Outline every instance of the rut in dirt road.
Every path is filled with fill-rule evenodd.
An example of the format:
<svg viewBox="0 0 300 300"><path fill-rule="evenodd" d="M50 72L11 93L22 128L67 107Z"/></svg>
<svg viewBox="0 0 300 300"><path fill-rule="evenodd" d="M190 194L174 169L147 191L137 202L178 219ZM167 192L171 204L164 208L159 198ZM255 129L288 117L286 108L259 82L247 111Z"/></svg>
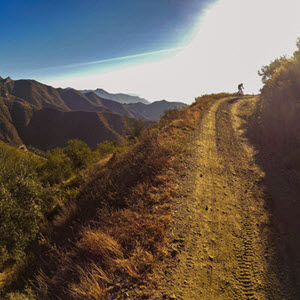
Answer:
<svg viewBox="0 0 300 300"><path fill-rule="evenodd" d="M193 167L185 179L186 193L176 204L174 216L174 227L172 237L175 241L182 240L179 245L174 242L173 246L178 252L177 261L170 273L167 289L167 294L175 294L176 299L294 299L282 286L282 280L280 272L276 265L276 253L274 245L270 241L273 234L270 223L270 216L266 206L264 191L260 183L264 174L254 161L254 150L245 138L243 130L249 115L254 109L257 97L243 97L242 99L232 98L224 98L215 102L203 118L198 130L195 135L188 164Z"/></svg>
<svg viewBox="0 0 300 300"><path fill-rule="evenodd" d="M247 209L253 200L254 195L251 195L255 181L260 176L258 172L253 176L253 170L254 166L247 151L248 146L242 144L238 138L238 134L234 129L233 124L236 120L232 112L232 105L238 101L235 99L220 103L216 114L217 142L218 154L225 168L231 170L231 173L239 177L239 182L252 185L251 189L247 186L239 185L240 190L237 190L236 197L239 197L241 201L240 206L242 217L242 226L240 232L239 241L235 246L234 251L235 257L238 263L238 269L235 277L237 286L234 297L234 299L255 299L256 281L257 279L255 275L258 271L255 262L255 237L253 225L254 219Z"/></svg>

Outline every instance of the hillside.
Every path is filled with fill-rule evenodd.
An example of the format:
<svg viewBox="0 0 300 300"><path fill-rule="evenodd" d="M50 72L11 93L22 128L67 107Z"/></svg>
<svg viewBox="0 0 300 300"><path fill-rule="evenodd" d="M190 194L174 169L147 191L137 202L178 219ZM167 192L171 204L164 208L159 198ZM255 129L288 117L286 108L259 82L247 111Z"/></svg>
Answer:
<svg viewBox="0 0 300 300"><path fill-rule="evenodd" d="M21 290L23 295L30 295L40 299L108 299L192 299L298 299L300 294L298 281L299 263L297 236L299 225L297 199L290 196L299 194L298 187L286 181L274 170L274 155L263 150L253 136L260 137L254 130L261 124L254 121L264 100L258 96L238 96L227 94L220 94L200 97L190 106L178 111L172 110L140 138L137 142L107 156L89 167L62 187L68 191L68 199L43 226L43 238L38 244L38 253L31 262L31 271L25 277L22 272L16 281L7 279L11 286L3 285L5 291L15 295ZM36 282L26 290L20 288L29 282ZM277 197L285 195L285 200L281 205ZM287 217L281 211L287 212L290 207L294 207Z"/></svg>
<svg viewBox="0 0 300 300"><path fill-rule="evenodd" d="M10 144L14 146L19 146L23 144L22 140L19 135L14 123L14 119L18 123L26 124L27 123L32 111L31 107L25 102L14 97L4 98L0 96L0 134L1 140Z"/></svg>
<svg viewBox="0 0 300 300"><path fill-rule="evenodd" d="M300 297L300 242L298 238L300 231L300 223L299 219L300 205L300 107L300 39L298 39L297 48L293 56L289 59L282 57L263 67L261 73L264 84L256 112L250 120L249 137L252 143L256 145L259 152L257 156L257 160L266 172L265 181L266 188L272 201L272 214L275 221L276 219L276 230L280 233L281 239L278 246L279 254L282 264L292 267L292 271L284 276L292 282L290 289L296 291L291 299L296 299Z"/></svg>
<svg viewBox="0 0 300 300"><path fill-rule="evenodd" d="M46 150L58 146L64 146L68 139L77 138L87 142L89 146L93 148L99 143L106 140L119 140L124 131L124 116L129 117L131 124L133 119L142 119L147 126L153 121L157 121L164 111L176 107L180 108L185 104L165 101L160 101L147 105L142 103L138 103L134 105L128 105L100 97L93 92L82 93L74 89L56 89L33 80L13 80L9 77L5 79L0 78L0 103L1 107L0 116L0 139L15 146L19 146L23 144L30 145Z"/></svg>
<svg viewBox="0 0 300 300"><path fill-rule="evenodd" d="M80 92L84 93L88 93L93 92L99 96L100 97L111 100L121 103L125 104L126 103L139 103L149 104L149 101L143 98L141 98L137 96L130 95L121 93L115 94L110 93L102 89L99 88L95 90L81 90Z"/></svg>
<svg viewBox="0 0 300 300"><path fill-rule="evenodd" d="M43 150L47 150L59 146L61 147L66 145L67 141L74 138L83 140L93 149L100 143L104 141L120 140L123 133L127 121L124 116L109 111L99 112L73 111L66 111L50 108L37 109L21 101L10 99L0 99L0 136L1 140L15 146L30 145ZM129 123L132 124L134 118L129 118Z"/></svg>
<svg viewBox="0 0 300 300"><path fill-rule="evenodd" d="M51 109L45 109L41 110L33 110L29 124L16 125L20 137L25 145L30 145L43 150L47 150L52 148L65 146L68 140L73 139L79 139L87 143L92 149L96 148L98 144L104 141L120 141L126 125L126 121L125 117L117 114L106 112L89 112L79 111L67 112ZM133 119L129 119L130 124L133 124Z"/></svg>
<svg viewBox="0 0 300 300"><path fill-rule="evenodd" d="M126 115L130 117L141 118L142 118L142 116L138 114L137 114L129 109L124 105L123 105L118 102L102 98L98 97L94 92L90 92L85 94L85 96L91 101L97 105L104 107L109 111L117 113L122 115Z"/></svg>
<svg viewBox="0 0 300 300"><path fill-rule="evenodd" d="M91 94L85 95L74 89L64 89L58 88L56 89L33 80L13 80L9 78L0 80L1 88L7 92L6 98L13 96L23 100L37 109L50 108L68 111L107 111L116 112L105 106L105 104L110 105L116 104L117 108L122 106L117 104L119 103L98 97L95 93L93 97ZM124 113L130 114L130 112L124 109Z"/></svg>
<svg viewBox="0 0 300 300"><path fill-rule="evenodd" d="M169 102L165 100L160 100L162 101L156 101L150 104L136 103L131 103L126 106L132 111L134 111L137 115L141 116L145 119L154 120L159 120L160 118L164 113L166 111L174 109L182 109L186 104L179 102Z"/></svg>
<svg viewBox="0 0 300 300"><path fill-rule="evenodd" d="M104 299L127 290L126 286L144 282L153 269L165 255L165 245L166 233L170 224L169 207L177 192L177 177L175 168L184 153L190 132L194 127L203 108L210 106L210 98L206 98L191 109L171 111L134 143L122 145L113 155L110 153L74 178L60 185L64 191L63 200L53 213L48 213L51 217L43 222L41 228L44 238L27 248L27 265L31 265L29 271L19 263L21 270L8 264L4 269L0 283L2 290L1 296L20 297L25 294L42 299ZM67 152L55 151L44 164L54 167L45 170L56 173L57 165L66 170ZM22 288L30 279L37 283L36 287L30 286L26 292ZM44 173L44 167L37 170ZM123 282L126 277L127 283Z"/></svg>

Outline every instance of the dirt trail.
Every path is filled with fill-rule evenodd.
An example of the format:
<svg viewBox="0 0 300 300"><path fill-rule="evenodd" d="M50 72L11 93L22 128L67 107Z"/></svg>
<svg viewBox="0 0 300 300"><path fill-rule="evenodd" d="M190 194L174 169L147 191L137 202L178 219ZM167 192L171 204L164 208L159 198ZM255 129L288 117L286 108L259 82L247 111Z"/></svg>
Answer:
<svg viewBox="0 0 300 300"><path fill-rule="evenodd" d="M173 263L165 272L166 286L164 294L167 299L295 299L290 288L284 281L283 275L277 266L274 236L268 211L262 181L264 174L254 161L254 150L245 138L243 128L249 115L254 109L257 97L245 97L242 99L226 98L216 101L203 118L198 131L195 134L191 152L192 156L187 160L187 166L190 170L183 182L186 192L177 202L174 212L174 227L170 236L172 249Z"/></svg>

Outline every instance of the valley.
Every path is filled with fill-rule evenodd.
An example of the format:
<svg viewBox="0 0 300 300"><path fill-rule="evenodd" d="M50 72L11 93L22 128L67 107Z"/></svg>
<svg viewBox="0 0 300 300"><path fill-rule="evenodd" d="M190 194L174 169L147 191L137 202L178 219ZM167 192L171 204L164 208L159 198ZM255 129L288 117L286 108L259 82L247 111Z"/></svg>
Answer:
<svg viewBox="0 0 300 300"><path fill-rule="evenodd" d="M15 146L25 145L34 147L45 151L57 147L63 147L71 139L79 139L84 141L94 150L99 143L106 141L120 141L124 132L124 128L133 124L134 120L142 119L146 127L158 120L164 113L164 111L176 108L181 109L185 104L177 102L158 101L150 104L140 103L124 104L111 100L100 97L93 92L82 93L74 89L56 89L33 80L13 80L9 77L5 79L0 78L0 105L1 109L0 114L0 139ZM124 94L119 94L119 100L122 96L127 99Z"/></svg>

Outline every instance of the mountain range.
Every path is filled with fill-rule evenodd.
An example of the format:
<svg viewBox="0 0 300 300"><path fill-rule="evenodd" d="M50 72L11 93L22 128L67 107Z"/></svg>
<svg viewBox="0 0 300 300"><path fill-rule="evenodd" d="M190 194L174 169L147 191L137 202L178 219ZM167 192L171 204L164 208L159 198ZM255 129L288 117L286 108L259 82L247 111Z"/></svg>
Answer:
<svg viewBox="0 0 300 300"><path fill-rule="evenodd" d="M52 87L33 80L13 80L8 76L5 80L0 76L0 140L11 144L15 146L28 145L44 150L64 146L69 139L77 138L83 140L92 148L96 148L97 144L106 140L111 141L121 139L127 119L131 125L135 119L142 119L147 126L158 120L165 110L182 107L186 104L177 102L158 101L150 104L138 103L122 104L112 100L103 98L91 91L83 93L77 90L71 88L65 89Z"/></svg>
<svg viewBox="0 0 300 300"><path fill-rule="evenodd" d="M151 103L147 100L143 98L141 98L137 96L120 93L114 94L108 92L103 89L97 88L99 89L93 90L79 90L83 93L87 93L92 92L96 94L100 97L111 100L121 103L138 103L140 102L146 104L147 104Z"/></svg>

